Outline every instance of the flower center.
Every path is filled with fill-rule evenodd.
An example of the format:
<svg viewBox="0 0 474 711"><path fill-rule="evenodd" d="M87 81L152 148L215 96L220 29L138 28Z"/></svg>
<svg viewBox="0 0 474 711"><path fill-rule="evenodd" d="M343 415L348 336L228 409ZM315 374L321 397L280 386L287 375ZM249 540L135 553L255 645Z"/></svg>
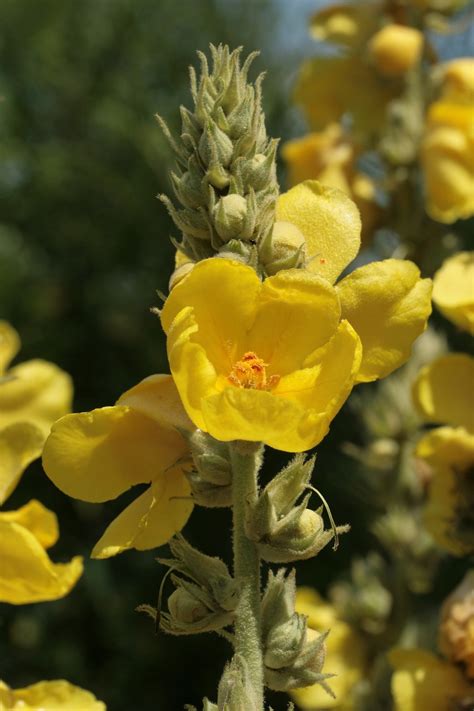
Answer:
<svg viewBox="0 0 474 711"><path fill-rule="evenodd" d="M230 372L227 377L230 383L238 387L248 389L270 390L277 385L280 379L280 375L272 375L267 379L266 368L268 364L258 357L256 353L249 351L244 354L241 359L234 363Z"/></svg>

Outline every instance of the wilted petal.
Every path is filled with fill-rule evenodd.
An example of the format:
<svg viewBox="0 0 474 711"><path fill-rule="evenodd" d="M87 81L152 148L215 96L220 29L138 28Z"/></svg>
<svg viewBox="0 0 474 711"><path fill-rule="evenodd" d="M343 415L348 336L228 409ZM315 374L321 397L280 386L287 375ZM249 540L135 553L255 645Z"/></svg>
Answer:
<svg viewBox="0 0 474 711"><path fill-rule="evenodd" d="M54 564L50 559L36 537L26 528L11 521L0 520L0 601L15 604L22 604L59 599L69 593L82 573L83 569L82 558L77 556L68 563Z"/></svg>
<svg viewBox="0 0 474 711"><path fill-rule="evenodd" d="M120 514L109 526L94 548L92 558L108 558L131 548L139 550L148 550L164 544L169 541L172 536L183 528L189 517L193 508L189 484L181 468L173 467L162 474L152 485Z"/></svg>
<svg viewBox="0 0 474 711"><path fill-rule="evenodd" d="M473 405L474 389L474 358L465 354L453 353L439 358L432 363L422 368L413 387L413 393L415 405L422 415L429 421L449 424L466 428L468 430L474 431L474 409Z"/></svg>
<svg viewBox="0 0 474 711"><path fill-rule="evenodd" d="M361 222L359 212L353 201L342 191L323 185L312 179L296 186L280 196L277 202L276 219L292 223L302 232L306 241L307 257L311 260L308 265L309 270L322 276L333 284L342 271L357 256L360 246Z"/></svg>
<svg viewBox="0 0 474 711"><path fill-rule="evenodd" d="M425 329L428 316L431 312L431 279L420 279L420 273L417 267L409 261L390 259L379 262L373 262L354 271L337 285L342 307L342 316L348 320L357 332L362 342L363 352L361 367L357 379L360 382L372 381L386 376L401 365L409 358L413 342Z"/></svg>
<svg viewBox="0 0 474 711"><path fill-rule="evenodd" d="M30 423L20 422L6 427L0 430L0 505L4 503L16 487L24 471L29 464L41 455L44 439L42 431Z"/></svg>

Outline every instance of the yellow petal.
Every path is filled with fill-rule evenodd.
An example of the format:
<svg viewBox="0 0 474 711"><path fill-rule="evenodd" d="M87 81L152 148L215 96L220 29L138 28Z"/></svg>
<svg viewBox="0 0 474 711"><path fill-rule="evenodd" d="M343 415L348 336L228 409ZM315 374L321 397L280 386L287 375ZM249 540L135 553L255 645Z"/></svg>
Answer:
<svg viewBox="0 0 474 711"><path fill-rule="evenodd" d="M336 42L346 45L350 45L358 40L360 33L360 19L357 11L357 7L346 4L337 4L337 5L326 7L316 12L310 19L310 31L312 36L317 40Z"/></svg>
<svg viewBox="0 0 474 711"><path fill-rule="evenodd" d="M0 709L8 711L106 711L106 706L91 693L64 680L52 680L50 681L42 681L24 688L16 689L11 689L0 681Z"/></svg>
<svg viewBox="0 0 474 711"><path fill-rule="evenodd" d="M430 431L421 438L417 444L416 449L416 456L424 459L431 464L438 464L447 465L455 469L466 469L474 460L474 436L461 427L455 428L447 427L440 427Z"/></svg>
<svg viewBox="0 0 474 711"><path fill-rule="evenodd" d="M449 424L462 427L474 432L474 410L473 406L474 386L474 358L464 354L454 353L439 358L432 363L422 368L413 387L413 395L415 404L420 413L429 421Z"/></svg>
<svg viewBox="0 0 474 711"><path fill-rule="evenodd" d="M23 506L16 510L12 511L0 511L0 521L11 522L17 523L31 532L45 549L49 548L56 543L59 537L59 530L56 514L45 507L38 501L33 499Z"/></svg>
<svg viewBox="0 0 474 711"><path fill-rule="evenodd" d="M369 55L377 69L384 75L390 77L399 77L404 75L420 61L423 48L423 35L418 29L393 23L386 25L373 35L368 45Z"/></svg>
<svg viewBox="0 0 474 711"><path fill-rule="evenodd" d="M332 339L322 348L316 351L307 358L304 369L296 370L282 378L273 391L274 394L297 402L304 407L319 412L324 412L328 419L328 423L333 419L350 393L360 366L362 350L358 336L347 321L343 321Z"/></svg>
<svg viewBox="0 0 474 711"><path fill-rule="evenodd" d="M394 711L447 711L456 700L461 701L470 691L469 684L464 679L462 673L457 667L441 660L431 653L421 649L394 649L388 655L390 663L394 670L392 678L392 692L395 704Z"/></svg>
<svg viewBox="0 0 474 711"><path fill-rule="evenodd" d="M431 280L427 279L420 280L418 268L411 262L391 259L369 264L354 271L337 285L342 307L342 316L349 320L361 339L363 350L361 367L357 380L362 383L386 376L401 365L409 358L412 344L426 327L427 318L431 312Z"/></svg>
<svg viewBox="0 0 474 711"><path fill-rule="evenodd" d="M257 297L260 291L261 284L254 270L235 261L213 258L200 261L188 275L176 285L167 299L161 314L163 328L167 334L173 320L182 309L192 304L196 321L200 326L194 337L195 342L205 345L206 352L214 367L220 371L229 371L232 364L241 354L244 335L253 322L255 315ZM232 361L232 356L235 351L236 357Z"/></svg>
<svg viewBox="0 0 474 711"><path fill-rule="evenodd" d="M433 285L433 301L437 307L450 321L474 335L474 252L460 252L445 261L440 269L435 275Z"/></svg>
<svg viewBox="0 0 474 711"><path fill-rule="evenodd" d="M182 430L194 429L192 423L187 416L182 404L177 388L171 375L156 374L146 378L123 394L117 401L117 405L127 406L149 417L165 428L176 428Z"/></svg>
<svg viewBox="0 0 474 711"><path fill-rule="evenodd" d="M131 548L139 550L148 550L162 545L168 542L172 536L181 530L187 522L193 508L189 484L181 468L173 467L165 472L141 495L120 514L109 526L94 548L92 558L108 558Z"/></svg>
<svg viewBox="0 0 474 711"><path fill-rule="evenodd" d="M303 366L303 361L314 350L327 343L335 332L340 319L340 305L336 290L324 279L302 270L285 270L265 280L261 290L255 321L246 338L245 350L255 352L269 364L268 374L277 374L281 376Z"/></svg>
<svg viewBox="0 0 474 711"><path fill-rule="evenodd" d="M187 450L186 443L176 430L161 427L156 421L124 405L97 409L91 412L67 415L56 422L45 445L43 456L43 466L50 479L66 494L85 501L100 502L114 498L135 484L151 482L165 469L175 463Z"/></svg>
<svg viewBox="0 0 474 711"><path fill-rule="evenodd" d="M0 430L0 505L2 505L14 490L27 466L41 455L44 439L42 432L34 425L28 423L20 422Z"/></svg>
<svg viewBox="0 0 474 711"><path fill-rule="evenodd" d="M333 284L344 268L356 257L360 247L361 222L359 213L353 201L341 191L322 185L315 181L306 181L280 196L277 202L276 219L292 223L303 233L306 241L307 255L311 260L308 265L309 270L322 276Z"/></svg>
<svg viewBox="0 0 474 711"><path fill-rule="evenodd" d="M70 410L72 399L72 383L69 375L53 364L42 360L32 360L21 364L10 369L8 375L13 378L0 386L0 428L18 422L29 422L37 426L43 432L44 438L48 435L52 423Z"/></svg>
<svg viewBox="0 0 474 711"><path fill-rule="evenodd" d="M20 339L18 334L8 322L0 320L0 376L2 376L10 363L18 352L20 348Z"/></svg>
<svg viewBox="0 0 474 711"><path fill-rule="evenodd" d="M29 530L18 524L10 521L0 520L0 602L7 602L13 604L25 604L58 599L68 594L82 573L83 569L82 557L74 557L69 563L55 564L51 561L39 541Z"/></svg>
<svg viewBox="0 0 474 711"><path fill-rule="evenodd" d="M205 424L201 410L201 403L203 398L216 390L217 373L213 365L210 361L203 346L190 340L198 330L192 307L187 307L180 312L173 321L168 333L167 347L170 366L185 409L197 428L205 429ZM230 372L232 364L230 358L225 371Z"/></svg>

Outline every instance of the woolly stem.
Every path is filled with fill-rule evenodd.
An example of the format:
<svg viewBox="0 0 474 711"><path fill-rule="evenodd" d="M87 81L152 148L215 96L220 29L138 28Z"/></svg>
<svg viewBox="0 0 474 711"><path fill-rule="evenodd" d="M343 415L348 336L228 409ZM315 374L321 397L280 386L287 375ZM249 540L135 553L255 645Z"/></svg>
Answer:
<svg viewBox="0 0 474 711"><path fill-rule="evenodd" d="M233 535L234 575L241 583L240 597L235 619L235 654L241 656L247 663L251 683L254 694L256 711L264 710L263 656L262 651L261 628L260 560L256 546L245 534L245 518L246 506L257 498L258 492L257 478L262 460L263 445L247 442L236 442L230 447L233 475Z"/></svg>

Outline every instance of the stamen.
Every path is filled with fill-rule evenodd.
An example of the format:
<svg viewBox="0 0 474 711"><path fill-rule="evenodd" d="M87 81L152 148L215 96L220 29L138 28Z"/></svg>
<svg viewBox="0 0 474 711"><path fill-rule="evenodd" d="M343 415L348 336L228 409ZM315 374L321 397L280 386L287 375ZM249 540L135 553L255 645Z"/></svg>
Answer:
<svg viewBox="0 0 474 711"><path fill-rule="evenodd" d="M267 378L266 369L268 366L255 352L249 351L244 354L241 359L234 363L228 377L229 382L237 387L248 389L270 390L276 386L280 379L280 375L273 375Z"/></svg>

